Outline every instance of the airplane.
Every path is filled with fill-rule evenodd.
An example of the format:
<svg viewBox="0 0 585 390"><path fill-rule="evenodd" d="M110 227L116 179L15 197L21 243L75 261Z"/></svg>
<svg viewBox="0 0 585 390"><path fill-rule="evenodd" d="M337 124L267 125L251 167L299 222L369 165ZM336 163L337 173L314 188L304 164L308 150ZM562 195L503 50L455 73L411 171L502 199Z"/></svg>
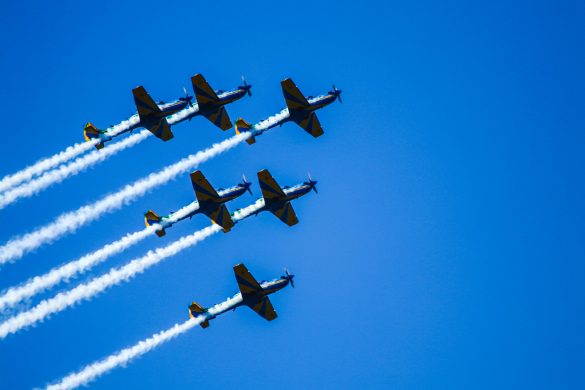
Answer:
<svg viewBox="0 0 585 390"><path fill-rule="evenodd" d="M233 126L228 114L224 106L242 98L246 94L251 97L251 89L252 85L246 83L246 79L242 76L242 84L232 91L213 90L201 74L197 74L191 78L191 80L197 103L194 106L192 111L185 113L187 114L178 121L191 120L194 116L202 115L219 128L224 131L229 129Z"/></svg>
<svg viewBox="0 0 585 390"><path fill-rule="evenodd" d="M297 224L298 220L290 201L298 198L306 194L312 190L318 193L316 187L317 181L313 181L309 174L309 181L291 187L285 186L281 188L272 176L268 170L264 169L257 173L260 186L263 195L264 205L249 215L257 215L264 211L269 211L287 225L292 226Z"/></svg>
<svg viewBox="0 0 585 390"><path fill-rule="evenodd" d="M235 275L240 291L231 298L224 302L209 308L204 308L195 301L189 307L189 314L190 318L199 318L204 319L199 326L206 329L209 325L209 321L230 310L234 310L241 306L247 306L256 312L266 320L271 321L277 318L277 314L267 296L285 287L289 284L294 288L293 275L292 276L285 267L285 274L279 278L269 281L257 281L248 270L244 264L239 264L233 267Z"/></svg>
<svg viewBox="0 0 585 390"><path fill-rule="evenodd" d="M107 142L119 135L128 132L132 132L134 129L143 127L148 129L158 138L167 141L173 138L173 134L170 130L169 124L166 117L176 113L190 105L193 97L188 95L185 89L185 97L182 97L177 100L170 103L165 103L161 101L156 104L142 85L132 90L135 104L137 108L138 112L128 120L132 123L123 130L112 135L108 134L108 129L104 130L100 130L89 121L84 128L84 137L87 142L96 139L101 141L95 146L98 150L103 148Z"/></svg>
<svg viewBox="0 0 585 390"><path fill-rule="evenodd" d="M234 224L232 219L224 203L234 199L240 196L247 191L252 194L250 189L251 183L247 182L245 176L243 176L243 182L231 188L215 190L207 180L200 170L190 174L192 184L195 194L197 200L184 207L177 211L161 217L151 210L149 210L144 214L146 227L157 224L162 227L155 232L159 237L163 237L166 233L166 229L180 221L198 214L206 214L212 221L212 222L221 226L224 232L229 232Z"/></svg>
<svg viewBox="0 0 585 390"><path fill-rule="evenodd" d="M278 114L273 117L264 120L252 126L242 118L237 119L235 129L237 134L248 132L252 134L246 141L250 145L255 144L255 137L276 126L281 126L285 123L290 121L294 122L315 138L320 136L324 133L320 123L314 111L322 108L337 100L342 104L341 95L342 91L338 89L333 84L333 89L325 95L315 97L311 96L305 97L291 79L287 78L281 82L281 86L287 107Z"/></svg>
<svg viewBox="0 0 585 390"><path fill-rule="evenodd" d="M223 130L230 129L232 125L224 106L237 100L247 94L251 97L251 87L242 76L243 85L232 91L217 91L218 96L200 73L191 78L197 103L192 103L193 97L188 95L184 88L185 96L171 103L155 102L142 86L132 89L134 99L138 112L129 119L130 124L121 131L111 132L111 128L100 130L91 123L87 123L84 129L84 137L87 142L96 139L101 141L96 145L96 149L103 149L105 143L119 135L144 126L157 137L165 141L171 140L174 136L170 129L170 125L189 120L198 115L203 115ZM169 122L169 117L180 112L184 113Z"/></svg>

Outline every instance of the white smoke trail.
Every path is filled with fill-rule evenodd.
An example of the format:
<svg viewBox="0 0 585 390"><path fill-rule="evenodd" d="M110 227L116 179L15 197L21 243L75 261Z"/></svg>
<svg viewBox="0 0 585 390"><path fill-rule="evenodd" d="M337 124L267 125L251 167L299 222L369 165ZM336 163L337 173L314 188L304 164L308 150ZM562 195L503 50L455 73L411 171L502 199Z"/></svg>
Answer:
<svg viewBox="0 0 585 390"><path fill-rule="evenodd" d="M5 309L46 290L62 281L76 276L86 272L93 267L103 262L113 255L120 253L151 235L161 226L159 225L152 225L140 231L129 234L116 241L106 245L98 250L85 255L80 258L53 269L43 275L33 277L28 281L18 286L9 288L5 293L0 296L0 311Z"/></svg>
<svg viewBox="0 0 585 390"><path fill-rule="evenodd" d="M41 160L34 164L11 175L6 176L0 180L0 192L5 191L23 182L31 180L32 178L40 175L46 171L55 167L92 149L100 141L95 139L88 142L74 144L73 146L68 147L63 151L52 156ZM115 136L135 126L139 123L139 119L138 115L134 115L129 119L107 129L106 130L106 136Z"/></svg>
<svg viewBox="0 0 585 390"><path fill-rule="evenodd" d="M0 247L0 265L12 260L20 259L24 254L53 241L67 233L73 232L82 226L98 218L104 213L116 210L130 203L150 190L165 183L179 175L220 154L234 147L249 137L250 134L243 133L232 137L195 154L187 157L159 171L124 187L120 191L106 196L102 199L71 212L65 213L49 224L23 236L14 238L9 241L4 245Z"/></svg>
<svg viewBox="0 0 585 390"><path fill-rule="evenodd" d="M99 293L122 282L129 280L138 274L168 258L175 255L184 250L195 245L199 242L222 230L219 225L214 224L187 236L183 237L167 246L152 250L142 257L133 260L121 267L112 269L104 275L97 277L70 290L58 294L52 298L41 301L38 305L27 311L17 314L0 324L0 339L45 319L50 315L61 311L82 301L87 300ZM255 203L234 213L234 222L238 222L254 213L264 206L263 198Z"/></svg>
<svg viewBox="0 0 585 390"><path fill-rule="evenodd" d="M55 167L79 155L88 151L96 145L100 141L94 140L90 142L78 143L65 149L65 150L45 159L40 160L34 164L23 169L11 175L6 176L0 180L0 192L5 191L25 181L27 181L41 174L46 171Z"/></svg>
<svg viewBox="0 0 585 390"><path fill-rule="evenodd" d="M148 227L140 231L129 234L116 241L106 245L98 250L91 253L87 254L76 260L55 268L43 275L32 278L28 281L18 286L9 288L4 294L0 295L0 311L5 309L44 291L61 282L86 272L95 266L103 262L112 256L120 253L153 234L156 230L160 229L160 225L156 224ZM168 222L173 222L182 217L188 214L199 206L196 204L191 204L175 212Z"/></svg>
<svg viewBox="0 0 585 390"><path fill-rule="evenodd" d="M110 127L105 130L105 136L109 137L113 137L138 125L140 121L138 114L135 114L127 120L125 120L116 125Z"/></svg>
<svg viewBox="0 0 585 390"><path fill-rule="evenodd" d="M101 376L118 367L124 366L134 359L141 356L177 336L182 334L203 322L206 317L201 316L190 319L181 324L176 324L167 330L157 333L150 337L103 359L86 366L79 371L68 375L60 380L58 383L47 386L47 390L72 389L87 384ZM231 298L223 302L214 306L209 309L209 315L213 315L221 311L228 306L233 305L235 298Z"/></svg>
<svg viewBox="0 0 585 390"><path fill-rule="evenodd" d="M0 195L0 210L21 198L28 197L36 194L45 189L85 170L91 166L103 161L115 154L139 143L148 137L151 133L147 129L133 135L102 150L96 150L69 163L52 170L44 173L41 177L30 181L15 188L13 188Z"/></svg>
<svg viewBox="0 0 585 390"><path fill-rule="evenodd" d="M180 324L176 324L171 328L156 334L138 343L131 347L126 348L104 359L88 365L78 372L69 375L61 379L58 383L47 386L46 390L72 389L86 384L117 367L123 366L133 359L143 355L164 343L200 324L204 318L199 317L190 319Z"/></svg>

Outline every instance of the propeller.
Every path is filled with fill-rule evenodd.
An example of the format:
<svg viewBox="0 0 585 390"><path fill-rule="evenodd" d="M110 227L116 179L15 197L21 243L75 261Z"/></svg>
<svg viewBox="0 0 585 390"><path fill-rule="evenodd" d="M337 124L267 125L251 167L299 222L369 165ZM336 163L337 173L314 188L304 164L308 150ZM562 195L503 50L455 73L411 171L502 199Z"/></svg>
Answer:
<svg viewBox="0 0 585 390"><path fill-rule="evenodd" d="M241 77L243 84L237 88L247 91L246 92L250 97L252 96L251 91L251 89L252 85L247 84L247 83L243 75Z"/></svg>
<svg viewBox="0 0 585 390"><path fill-rule="evenodd" d="M317 181L313 181L309 172L308 175L309 181L304 183L305 185L309 185L313 191L318 194L318 192L316 188Z"/></svg>
<svg viewBox="0 0 585 390"><path fill-rule="evenodd" d="M246 192L247 191L251 194L249 195L253 195L250 187L251 187L252 182L247 182L246 176L243 173L242 177L243 179L243 183L241 185L246 188Z"/></svg>
<svg viewBox="0 0 585 390"><path fill-rule="evenodd" d="M285 274L286 275L282 276L283 279L288 280L293 288L295 287L294 284L293 279L295 275L294 274L290 274L287 268L286 267L284 268Z"/></svg>
<svg viewBox="0 0 585 390"><path fill-rule="evenodd" d="M329 94L334 95L336 96L336 100L337 99L342 103L341 95L340 97L342 91L338 89L337 89L335 85L332 85L333 89L333 90L328 92Z"/></svg>
<svg viewBox="0 0 585 390"><path fill-rule="evenodd" d="M185 87L183 87L183 89L185 96L179 98L179 101L186 102L187 104L187 105L191 106L191 102L193 98L193 96L190 96L187 91Z"/></svg>

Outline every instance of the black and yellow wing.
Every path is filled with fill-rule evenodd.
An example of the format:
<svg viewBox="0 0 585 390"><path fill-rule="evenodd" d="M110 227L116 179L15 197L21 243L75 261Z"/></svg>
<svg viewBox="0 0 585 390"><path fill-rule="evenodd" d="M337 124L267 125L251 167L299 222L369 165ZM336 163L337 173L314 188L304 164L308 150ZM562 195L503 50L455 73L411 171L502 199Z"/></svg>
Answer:
<svg viewBox="0 0 585 390"><path fill-rule="evenodd" d="M219 198L218 194L202 173L201 171L197 171L190 174L190 176L195 194L198 201L203 203L215 200Z"/></svg>
<svg viewBox="0 0 585 390"><path fill-rule="evenodd" d="M271 321L277 318L277 314L272 305L268 297L263 297L259 302L254 305L249 307L256 312L261 316L267 320Z"/></svg>
<svg viewBox="0 0 585 390"><path fill-rule="evenodd" d="M272 213L283 222L289 226L297 225L298 221L296 214L290 202L286 202L282 207L276 210L271 210Z"/></svg>
<svg viewBox="0 0 585 390"><path fill-rule="evenodd" d="M202 112L203 117L204 116L217 127L224 131L229 129L232 127L232 123L226 110L223 106L211 112L207 111Z"/></svg>
<svg viewBox="0 0 585 390"><path fill-rule="evenodd" d="M143 87L139 86L132 91L136 107L137 107L138 114L143 126L149 130L154 135L164 141L168 141L174 137L173 133L171 132L169 124L158 106Z"/></svg>
<svg viewBox="0 0 585 390"><path fill-rule="evenodd" d="M135 103L139 116L141 120L147 119L151 117L160 115L162 111L154 101L149 95L143 86L140 86L133 89L132 91Z"/></svg>
<svg viewBox="0 0 585 390"><path fill-rule="evenodd" d="M301 118L293 118L294 122L315 138L320 136L324 133L320 123L315 113L312 112Z"/></svg>
<svg viewBox="0 0 585 390"><path fill-rule="evenodd" d="M208 216L213 222L222 227L224 232L229 232L234 225L234 223L227 208L224 204L222 204L217 206L217 207L210 211L206 209L202 210L204 214Z"/></svg>
<svg viewBox="0 0 585 390"><path fill-rule="evenodd" d="M285 194L282 189L274 179L268 170L264 169L257 173L261 190L266 204L276 201L285 197Z"/></svg>
<svg viewBox="0 0 585 390"><path fill-rule="evenodd" d="M173 138L174 136L166 119L167 118L162 118L155 124L147 128L150 132L158 138L164 141L167 141Z"/></svg>
<svg viewBox="0 0 585 390"><path fill-rule="evenodd" d="M200 106L213 105L219 102L219 98L201 74L197 74L191 78L193 88L197 101Z"/></svg>
<svg viewBox="0 0 585 390"><path fill-rule="evenodd" d="M261 287L257 281L248 270L244 264L239 264L233 267L238 286L243 297L249 295L253 295L262 291Z"/></svg>
<svg viewBox="0 0 585 390"><path fill-rule="evenodd" d="M292 80L289 78L281 81L281 85L284 97L289 111L295 111L302 110L308 107L309 103Z"/></svg>

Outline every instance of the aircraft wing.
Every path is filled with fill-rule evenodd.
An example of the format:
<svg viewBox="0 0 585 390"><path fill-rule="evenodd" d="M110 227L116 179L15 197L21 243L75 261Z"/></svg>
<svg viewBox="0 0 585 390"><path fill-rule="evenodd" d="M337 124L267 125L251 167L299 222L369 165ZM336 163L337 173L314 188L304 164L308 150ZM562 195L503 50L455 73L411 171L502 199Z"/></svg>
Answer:
<svg viewBox="0 0 585 390"><path fill-rule="evenodd" d="M263 297L259 302L252 306L249 307L256 312L261 316L267 320L271 321L277 318L277 314L272 305L268 297Z"/></svg>
<svg viewBox="0 0 585 390"><path fill-rule="evenodd" d="M264 199L266 204L276 201L281 198L286 197L282 189L274 179L268 170L265 169L258 172L258 176L259 182Z"/></svg>
<svg viewBox="0 0 585 390"><path fill-rule="evenodd" d="M201 171L197 171L190 174L190 176L197 200L203 203L217 199L219 195L207 180Z"/></svg>
<svg viewBox="0 0 585 390"><path fill-rule="evenodd" d="M294 119L295 123L296 123L307 132L316 138L320 136L324 133L316 114L313 112L303 117L305 118Z"/></svg>
<svg viewBox="0 0 585 390"><path fill-rule="evenodd" d="M289 226L297 225L298 221L296 214L290 202L286 202L280 209L276 210L271 210L272 213L283 222Z"/></svg>
<svg viewBox="0 0 585 390"><path fill-rule="evenodd" d="M224 232L229 232L234 225L234 223L227 208L223 203L216 208L208 213L204 208L203 212L214 222L223 228Z"/></svg>
<svg viewBox="0 0 585 390"><path fill-rule="evenodd" d="M164 141L167 141L173 138L174 136L166 119L167 118L162 118L159 122L146 129L148 129L154 135L158 138Z"/></svg>
<svg viewBox="0 0 585 390"><path fill-rule="evenodd" d="M290 111L301 110L309 106L309 103L292 80L289 78L282 81L281 85L286 104Z"/></svg>
<svg viewBox="0 0 585 390"><path fill-rule="evenodd" d="M248 270L244 264L239 264L233 267L237 283L242 294L242 296L251 295L262 291L261 287L256 280Z"/></svg>
<svg viewBox="0 0 585 390"><path fill-rule="evenodd" d="M143 87L140 86L133 89L132 91L136 107L140 118L143 119L161 114L161 110L158 106Z"/></svg>
<svg viewBox="0 0 585 390"><path fill-rule="evenodd" d="M217 95L209 85L205 79L201 74L197 74L191 78L193 88L198 104L203 106L218 103L219 99Z"/></svg>
<svg viewBox="0 0 585 390"><path fill-rule="evenodd" d="M207 119L222 130L227 130L232 127L232 123L226 110L223 106L211 112L207 111L202 113Z"/></svg>

